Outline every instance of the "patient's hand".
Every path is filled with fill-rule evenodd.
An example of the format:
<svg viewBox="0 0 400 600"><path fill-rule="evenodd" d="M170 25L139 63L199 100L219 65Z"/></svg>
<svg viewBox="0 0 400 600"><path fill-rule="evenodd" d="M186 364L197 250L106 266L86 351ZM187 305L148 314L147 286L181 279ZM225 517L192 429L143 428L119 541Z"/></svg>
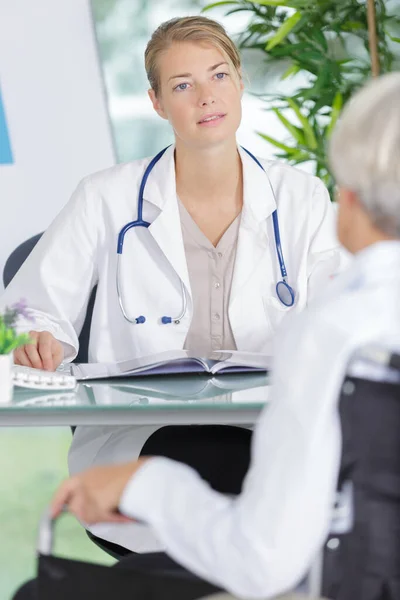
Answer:
<svg viewBox="0 0 400 600"><path fill-rule="evenodd" d="M150 457L140 457L138 460L123 464L108 466L95 467L69 478L60 486L53 499L51 506L51 517L56 518L65 506L69 512L73 514L80 520L88 524L103 522L125 523L133 520L119 513L118 509L122 494L129 480Z"/></svg>
<svg viewBox="0 0 400 600"><path fill-rule="evenodd" d="M64 352L62 344L50 333L46 331L40 332L30 331L29 334L33 342L20 347L14 351L14 363L16 364L50 371L54 371L61 363L64 356Z"/></svg>

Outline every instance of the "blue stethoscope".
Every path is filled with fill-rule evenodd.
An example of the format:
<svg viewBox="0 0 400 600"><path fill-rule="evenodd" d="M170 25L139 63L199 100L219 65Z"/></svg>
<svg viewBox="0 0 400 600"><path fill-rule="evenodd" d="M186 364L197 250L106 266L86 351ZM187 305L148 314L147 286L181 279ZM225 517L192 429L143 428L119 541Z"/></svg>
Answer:
<svg viewBox="0 0 400 600"><path fill-rule="evenodd" d="M137 227L149 228L150 223L143 220L143 198L145 186L149 176L156 163L161 159L168 147L158 153L150 162L145 171L140 185L138 197L138 212L137 219L126 224L121 230L118 236L117 253L117 269L116 282L118 299L122 313L127 321L133 324L140 324L145 323L146 319L143 315L133 318L129 317L124 308L120 283L120 262L123 251L124 238L128 230ZM283 305L287 307L293 306L295 298L295 291L287 282L287 274L281 244L277 209L272 214L276 250L279 263L282 280L277 282L276 287L276 293L278 298ZM161 324L179 324L186 313L187 307L187 297L185 288L183 283L180 279L182 300L182 308L180 314L175 317L165 316L161 317ZM243 148L248 154L260 167L265 172L264 168L257 158L249 151ZM269 182L275 199L274 191L270 182Z"/></svg>

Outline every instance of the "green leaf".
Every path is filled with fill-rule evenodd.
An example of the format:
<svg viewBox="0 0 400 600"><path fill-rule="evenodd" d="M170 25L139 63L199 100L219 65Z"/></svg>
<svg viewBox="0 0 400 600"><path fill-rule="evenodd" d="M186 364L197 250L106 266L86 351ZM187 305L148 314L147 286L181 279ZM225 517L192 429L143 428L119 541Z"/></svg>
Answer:
<svg viewBox="0 0 400 600"><path fill-rule="evenodd" d="M344 23L343 23L341 27L343 31L355 31L359 30L364 29L364 25L360 22L356 21L348 21Z"/></svg>
<svg viewBox="0 0 400 600"><path fill-rule="evenodd" d="M302 15L298 12L296 12L288 18L279 28L276 33L268 42L266 46L266 50L269 51L276 46L282 42L289 34L300 20Z"/></svg>
<svg viewBox="0 0 400 600"><path fill-rule="evenodd" d="M301 162L303 162L310 159L310 155L302 150L297 150L290 156L290 160L295 162L297 164Z"/></svg>
<svg viewBox="0 0 400 600"><path fill-rule="evenodd" d="M256 132L260 137L268 142L274 146L282 150L288 154L291 155L295 152L297 152L297 148L295 148L288 146L269 136L260 132Z"/></svg>
<svg viewBox="0 0 400 600"><path fill-rule="evenodd" d="M272 56L284 56L297 57L298 50L307 50L310 48L310 44L305 42L299 43L290 43L276 47L271 52Z"/></svg>
<svg viewBox="0 0 400 600"><path fill-rule="evenodd" d="M312 29L310 33L311 36L326 53L328 50L328 44L323 32L320 30L316 29Z"/></svg>
<svg viewBox="0 0 400 600"><path fill-rule="evenodd" d="M282 159L289 162L291 164L299 164L312 160L312 158L307 154L300 151L295 152L291 154L285 153L274 153L274 156L279 159Z"/></svg>
<svg viewBox="0 0 400 600"><path fill-rule="evenodd" d="M281 80L284 80L296 74L300 71L300 66L296 64L294 64L290 66L281 77Z"/></svg>
<svg viewBox="0 0 400 600"><path fill-rule="evenodd" d="M251 0L250 4L260 5L264 6L277 7L283 6L287 8L294 8L296 9L305 8L311 3L307 0Z"/></svg>
<svg viewBox="0 0 400 600"><path fill-rule="evenodd" d="M6 345L4 349L4 353L7 354L19 347L24 345L33 343L33 340L29 338L29 334L20 334L20 335L16 337L9 340L8 345Z"/></svg>
<svg viewBox="0 0 400 600"><path fill-rule="evenodd" d="M332 105L331 120L327 128L327 136L328 140L331 136L335 126L343 105L343 96L339 90L336 94Z"/></svg>
<svg viewBox="0 0 400 600"><path fill-rule="evenodd" d="M277 108L272 108L273 111L277 116L280 121L298 143L304 145L305 143L305 138L304 134L302 130L291 123Z"/></svg>
<svg viewBox="0 0 400 600"><path fill-rule="evenodd" d="M300 60L317 62L319 63L324 60L324 56L321 54L315 51L305 51L307 52L302 52L297 55L297 58Z"/></svg>
<svg viewBox="0 0 400 600"><path fill-rule="evenodd" d="M297 157L297 155L294 162L293 160L293 164L299 165L300 164L306 162L312 161L314 159L308 154L304 154L302 155Z"/></svg>
<svg viewBox="0 0 400 600"><path fill-rule="evenodd" d="M231 5L233 4L237 5L238 4L237 0L222 0L224 1L220 1L209 4L202 8L201 12L205 12L219 6L227 5Z"/></svg>
<svg viewBox="0 0 400 600"><path fill-rule="evenodd" d="M251 7L247 6L242 6L240 7L231 9L227 11L226 16L229 16L236 13L240 12L249 11Z"/></svg>
<svg viewBox="0 0 400 600"><path fill-rule="evenodd" d="M17 334L13 327L6 327L1 316L0 319L0 354L8 354L13 350L18 347L26 344L33 343L33 341L27 333Z"/></svg>
<svg viewBox="0 0 400 600"><path fill-rule="evenodd" d="M285 1L286 0L252 0L252 4L255 4L267 6L271 6L275 7L287 5Z"/></svg>
<svg viewBox="0 0 400 600"><path fill-rule="evenodd" d="M303 127L306 141L308 145L311 149L317 149L318 145L313 129L306 117L302 113L299 106L293 98L287 98L287 102L292 109L295 113Z"/></svg>
<svg viewBox="0 0 400 600"><path fill-rule="evenodd" d="M400 43L400 37L396 37L392 35L386 30L385 31L386 35L388 35L388 36L391 40L392 41L398 43Z"/></svg>

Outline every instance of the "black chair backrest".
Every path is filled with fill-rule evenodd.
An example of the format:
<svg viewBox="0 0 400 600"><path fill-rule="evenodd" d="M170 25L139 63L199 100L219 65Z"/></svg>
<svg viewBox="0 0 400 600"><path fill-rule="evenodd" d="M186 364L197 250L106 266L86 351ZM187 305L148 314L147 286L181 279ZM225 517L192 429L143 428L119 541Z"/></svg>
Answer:
<svg viewBox="0 0 400 600"><path fill-rule="evenodd" d="M346 377L342 389L339 407L341 420L343 447L338 490L350 484L352 500L352 527L348 533L330 535L324 548L322 584L323 595L334 600L400 600L400 384ZM392 355L391 366L399 364L398 357Z"/></svg>
<svg viewBox="0 0 400 600"><path fill-rule="evenodd" d="M7 260L3 272L3 281L4 287L7 287L13 278L16 273L34 248L41 237L43 233L40 233L27 240L18 246L11 254Z"/></svg>
<svg viewBox="0 0 400 600"><path fill-rule="evenodd" d="M3 279L4 287L7 287L15 275L32 251L42 235L42 233L34 236L24 242L15 249L9 257L5 265L3 273ZM74 362L88 362L88 353L90 330L93 310L97 289L96 285L92 291L88 304L85 320L79 336L79 350Z"/></svg>

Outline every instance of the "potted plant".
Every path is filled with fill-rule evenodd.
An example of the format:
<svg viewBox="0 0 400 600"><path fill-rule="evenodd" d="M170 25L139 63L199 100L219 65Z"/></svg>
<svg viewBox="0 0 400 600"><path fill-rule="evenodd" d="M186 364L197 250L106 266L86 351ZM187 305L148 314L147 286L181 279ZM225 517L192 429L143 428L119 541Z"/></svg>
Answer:
<svg viewBox="0 0 400 600"><path fill-rule="evenodd" d="M0 315L0 403L6 403L11 400L12 388L12 376L13 352L16 348L32 342L28 333L17 333L17 323L19 318L23 317L31 320L25 301L21 301L10 307L6 307L5 312Z"/></svg>
<svg viewBox="0 0 400 600"><path fill-rule="evenodd" d="M306 162L312 163L315 174L324 181L333 197L334 184L327 160L327 144L343 104L373 75L400 69L400 0L226 0L213 2L204 7L202 11L209 11L217 7L225 7L227 15L245 11L250 17L249 25L239 35L237 42L240 49L257 51L257 59L262 54L269 69L281 71L281 79L293 78L294 91L288 96L279 91L261 95L266 101L266 110L272 110L287 131L283 139L275 139L263 131L256 132L277 150L275 156L294 165Z"/></svg>

